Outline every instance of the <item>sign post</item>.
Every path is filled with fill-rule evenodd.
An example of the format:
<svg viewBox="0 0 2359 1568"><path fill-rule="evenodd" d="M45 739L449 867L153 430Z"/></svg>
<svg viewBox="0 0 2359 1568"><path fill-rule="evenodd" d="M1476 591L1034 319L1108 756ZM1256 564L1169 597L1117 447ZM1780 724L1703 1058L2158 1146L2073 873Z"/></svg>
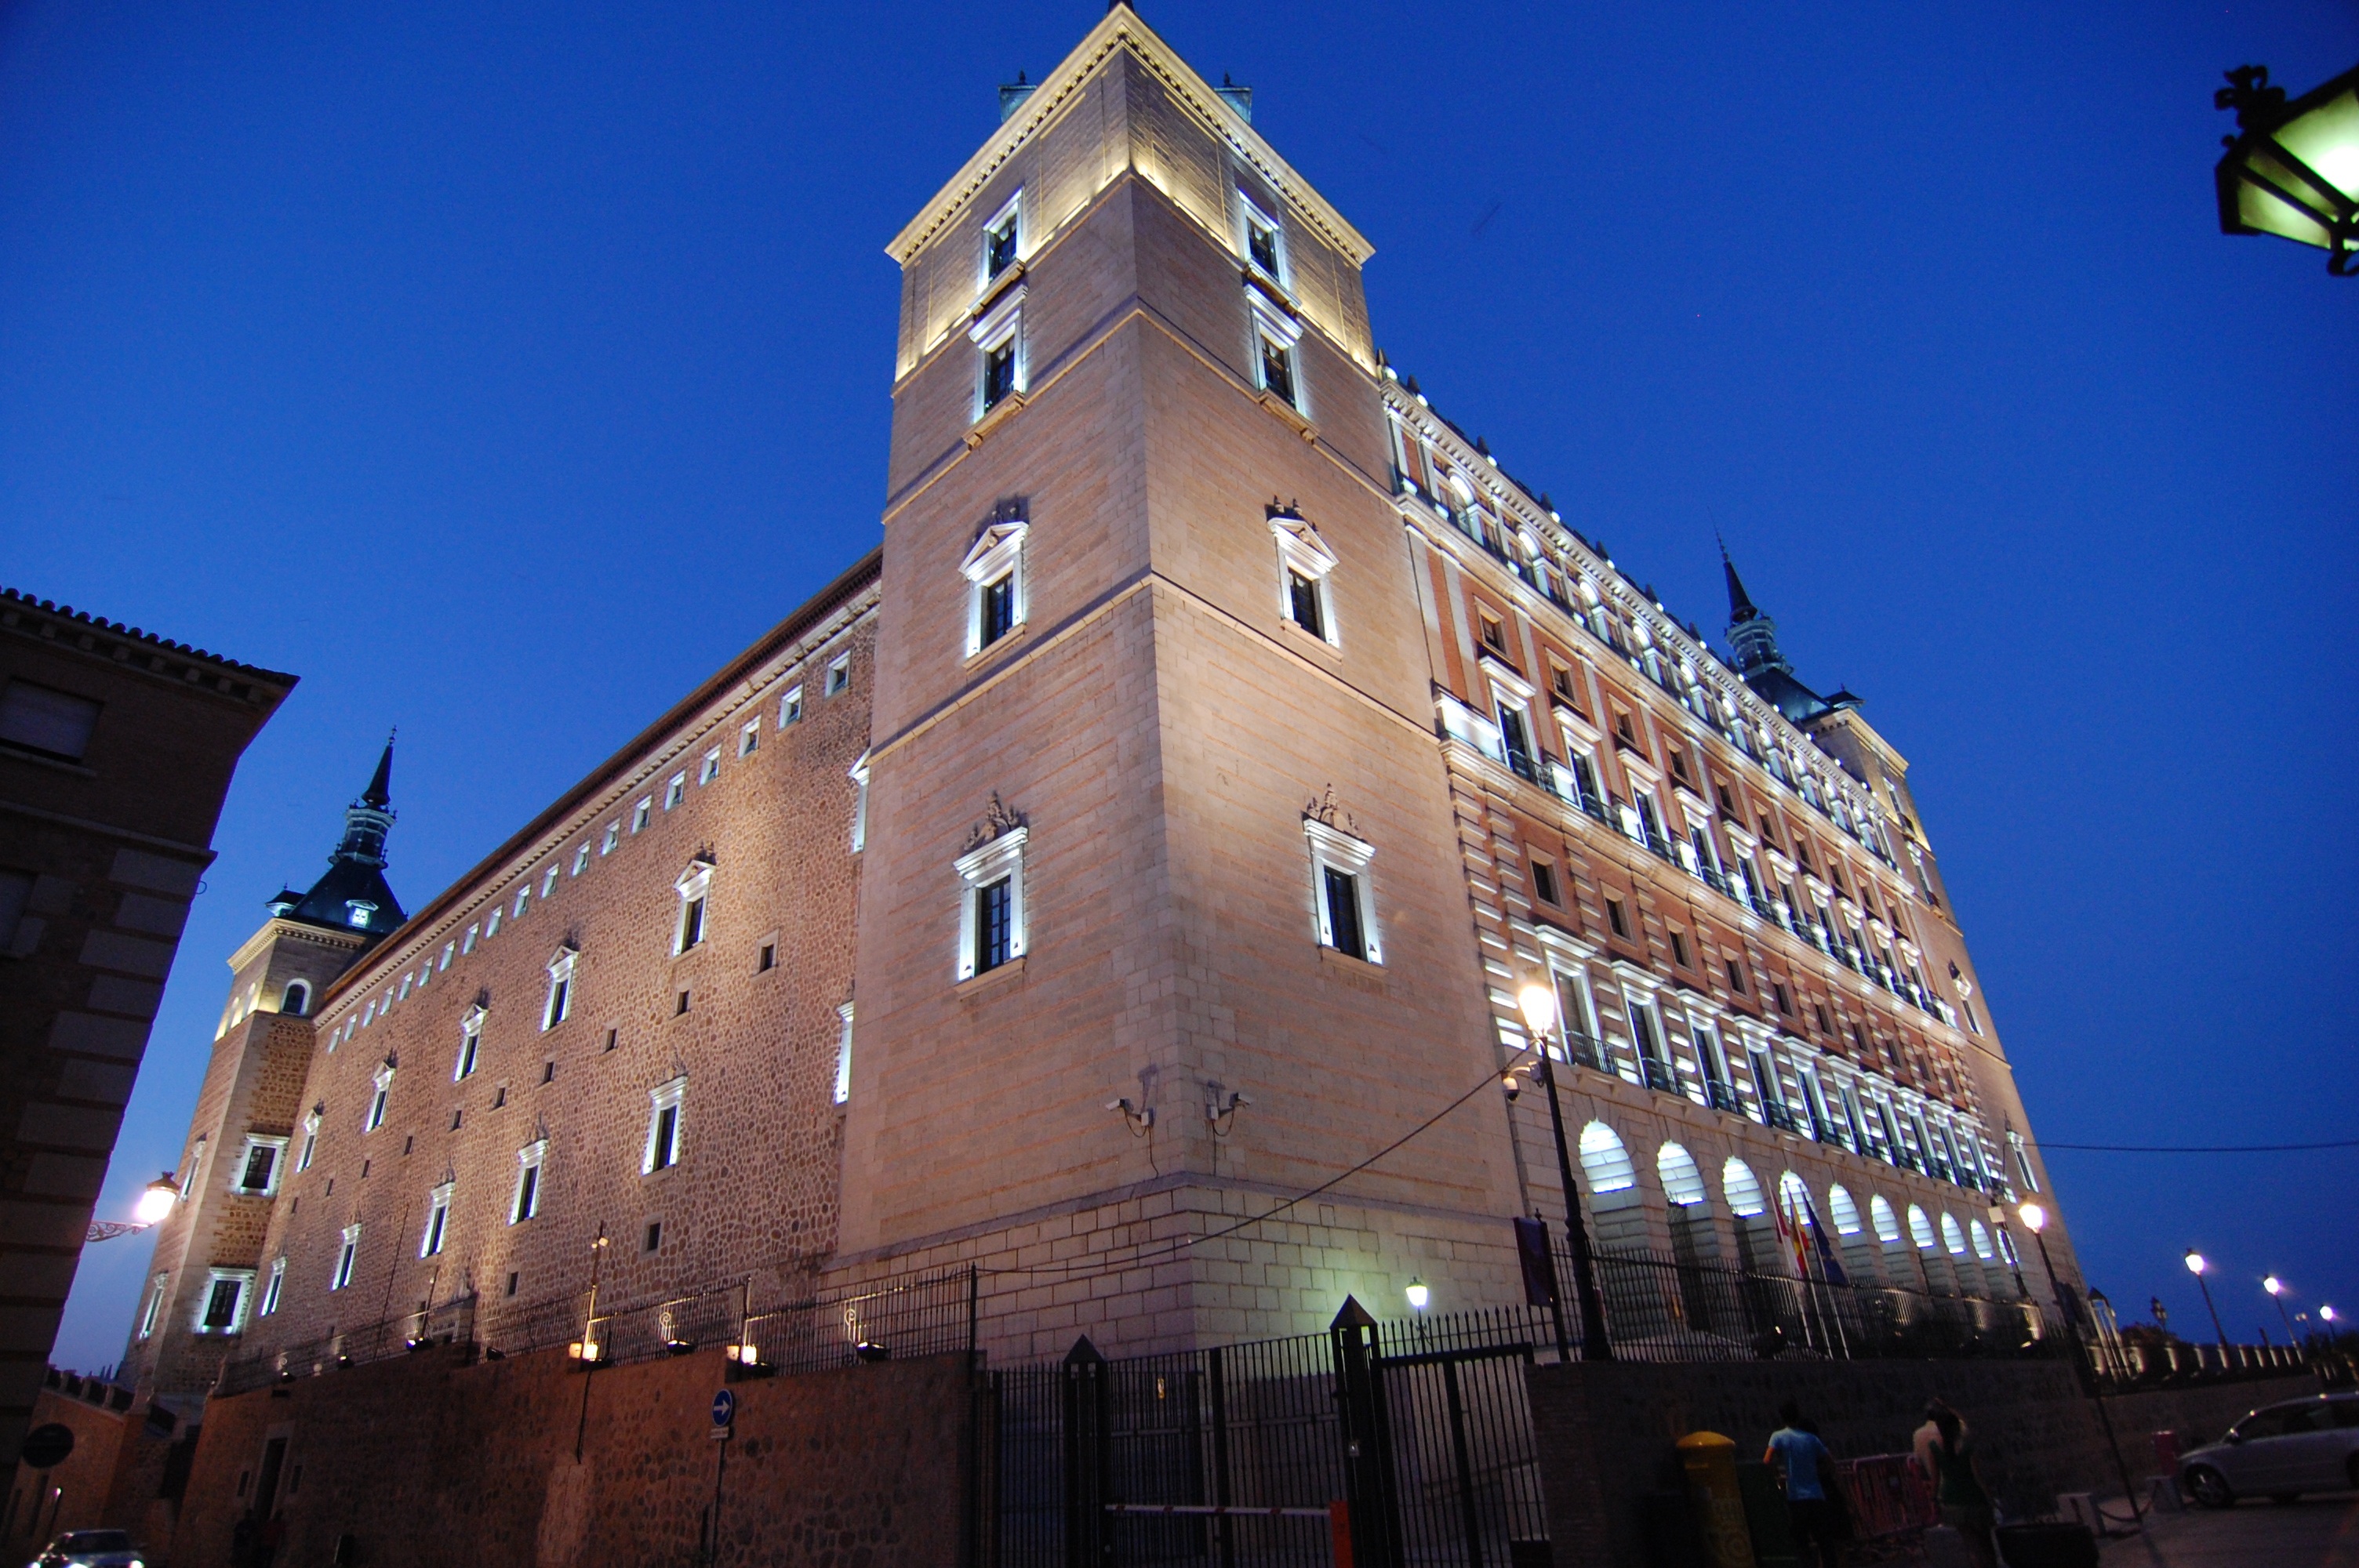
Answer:
<svg viewBox="0 0 2359 1568"><path fill-rule="evenodd" d="M736 1398L732 1390L724 1387L714 1393L710 1409L712 1437L722 1444L717 1454L714 1496L705 1523L704 1561L708 1563L718 1562L721 1552L721 1528L723 1482L725 1476L727 1444L733 1434Z"/></svg>

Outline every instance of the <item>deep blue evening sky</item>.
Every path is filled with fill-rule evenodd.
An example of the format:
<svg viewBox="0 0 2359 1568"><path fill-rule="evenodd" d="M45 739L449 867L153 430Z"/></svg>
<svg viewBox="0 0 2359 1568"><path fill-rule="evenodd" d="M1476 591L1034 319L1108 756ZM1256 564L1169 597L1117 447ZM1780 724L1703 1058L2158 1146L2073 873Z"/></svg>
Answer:
<svg viewBox="0 0 2359 1568"><path fill-rule="evenodd" d="M1449 413L1689 619L1724 621L1712 535L1722 529L1808 681L1849 685L1904 752L2039 1130L2058 1141L2221 1143L2350 1136L2355 1118L2354 609L2359 609L2359 283L2330 280L2319 252L2217 233L2209 174L2227 119L2209 107L2223 68L2259 59L2298 92L2359 60L2359 16L2347 4L1499 5L1148 3L1147 18L1202 70L1255 86L1258 126L1377 246L1366 274L1378 343ZM103 1214L175 1160L236 946L281 881L314 877L389 725L401 727L392 877L413 908L878 538L897 281L883 243L995 126L995 83L1052 65L1097 18L1097 6L413 4L371 6L20 0L0 18L0 581L304 678L243 764L118 1150ZM2160 1291L2182 1328L2201 1321L2182 1249L2212 1251L2233 1333L2262 1327L2264 1270L2359 1313L2359 1151L2282 1157L2052 1156L2093 1280L2125 1304ZM57 1359L87 1368L119 1354L147 1249L135 1238L89 1250Z"/></svg>

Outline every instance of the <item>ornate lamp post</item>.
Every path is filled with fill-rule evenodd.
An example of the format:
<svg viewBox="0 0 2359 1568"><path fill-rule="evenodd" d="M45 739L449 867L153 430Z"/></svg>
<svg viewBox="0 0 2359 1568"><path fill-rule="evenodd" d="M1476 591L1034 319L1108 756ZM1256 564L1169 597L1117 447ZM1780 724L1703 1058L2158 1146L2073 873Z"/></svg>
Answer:
<svg viewBox="0 0 2359 1568"><path fill-rule="evenodd" d="M97 1242L151 1228L168 1216L181 1196L174 1173L165 1172L145 1187L135 1207L134 1218L131 1222L92 1220L84 1243Z"/></svg>
<svg viewBox="0 0 2359 1568"><path fill-rule="evenodd" d="M1537 1045L1540 1077L1548 1097L1556 1152L1567 1211L1566 1226L1581 1323L1582 1352L1584 1359L1605 1360L1613 1357L1606 1334L1603 1304L1596 1285L1592 1254L1573 1174L1551 1055L1547 1046L1549 1028L1559 1022L1556 997L1552 987L1537 983L1523 987L1517 1002Z"/></svg>
<svg viewBox="0 0 2359 1568"><path fill-rule="evenodd" d="M2215 108L2235 112L2238 133L2223 140L2228 150L2214 169L2222 231L2233 234L2273 234L2328 251L2330 274L2339 276L2359 275L2359 67L2288 103L2284 88L2270 86L2266 67L2245 66L2225 73L2230 85L2215 92Z"/></svg>
<svg viewBox="0 0 2359 1568"><path fill-rule="evenodd" d="M2208 1260L2198 1251L2190 1248L2185 1254L2184 1260L2189 1271L2197 1277L2208 1310L2213 1321L2217 1341L2224 1355L2228 1347L2228 1341L2209 1290L2206 1277L2209 1268Z"/></svg>

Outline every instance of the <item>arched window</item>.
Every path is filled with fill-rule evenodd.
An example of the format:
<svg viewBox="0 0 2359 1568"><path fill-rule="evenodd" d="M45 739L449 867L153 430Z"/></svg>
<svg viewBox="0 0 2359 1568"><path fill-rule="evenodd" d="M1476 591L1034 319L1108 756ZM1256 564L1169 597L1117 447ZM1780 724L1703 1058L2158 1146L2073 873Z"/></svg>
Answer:
<svg viewBox="0 0 2359 1568"><path fill-rule="evenodd" d="M1983 1261L1995 1261L1995 1254L1989 1232L1980 1220L1969 1222L1973 1252Z"/></svg>
<svg viewBox="0 0 2359 1568"><path fill-rule="evenodd" d="M1680 1144L1667 1142L1660 1147L1658 1159L1658 1178L1670 1205L1684 1207L1705 1204L1708 1195L1701 1172L1692 1156Z"/></svg>
<svg viewBox="0 0 2359 1568"><path fill-rule="evenodd" d="M1873 1227L1880 1242L1886 1244L1897 1244L1902 1240L1902 1235L1894 1209L1886 1198L1879 1195L1871 1197L1870 1215Z"/></svg>
<svg viewBox="0 0 2359 1568"><path fill-rule="evenodd" d="M1764 1213L1767 1206L1760 1186L1754 1173L1741 1160L1732 1157L1724 1163L1723 1176L1723 1195L1732 1212L1740 1217L1755 1217Z"/></svg>
<svg viewBox="0 0 2359 1568"><path fill-rule="evenodd" d="M288 982L282 994L280 1011L296 1016L307 1016L310 1006L310 987L307 981L297 979Z"/></svg>
<svg viewBox="0 0 2359 1568"><path fill-rule="evenodd" d="M1806 1185L1795 1173L1789 1170L1780 1175L1777 1184L1780 1211L1804 1225L1810 1225L1814 1219L1813 1206Z"/></svg>
<svg viewBox="0 0 2359 1568"><path fill-rule="evenodd" d="M1916 1247L1921 1251L1930 1251L1936 1249L1937 1242L1933 1228L1927 1216L1920 1206L1911 1204L1907 1212L1910 1236Z"/></svg>
<svg viewBox="0 0 2359 1568"><path fill-rule="evenodd" d="M1604 1194L1630 1189L1636 1185L1635 1167L1622 1141L1610 1127L1600 1121L1593 1121L1583 1128L1580 1137L1580 1153L1582 1169L1594 1193Z"/></svg>
<svg viewBox="0 0 2359 1568"><path fill-rule="evenodd" d="M1845 1188L1838 1184L1831 1187L1829 1195L1830 1217L1839 1235L1852 1236L1860 1234L1863 1228L1861 1218L1856 1204Z"/></svg>
<svg viewBox="0 0 2359 1568"><path fill-rule="evenodd" d="M1945 1249L1954 1257L1963 1257L1967 1251L1966 1237L1953 1216L1944 1210L1940 1217L1940 1233Z"/></svg>

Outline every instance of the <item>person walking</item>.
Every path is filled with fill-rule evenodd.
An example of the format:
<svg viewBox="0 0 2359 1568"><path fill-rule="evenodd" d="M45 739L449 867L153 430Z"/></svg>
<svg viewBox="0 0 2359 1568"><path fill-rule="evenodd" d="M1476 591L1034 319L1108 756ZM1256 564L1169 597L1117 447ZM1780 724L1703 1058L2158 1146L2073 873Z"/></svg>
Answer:
<svg viewBox="0 0 2359 1568"><path fill-rule="evenodd" d="M1810 1555L1799 1560L1821 1568L1839 1568L1843 1531L1838 1526L1843 1517L1832 1498L1832 1454L1793 1400L1788 1400L1778 1410L1781 1425L1770 1437L1763 1458L1777 1474L1788 1502L1790 1532L1798 1555L1807 1548Z"/></svg>
<svg viewBox="0 0 2359 1568"><path fill-rule="evenodd" d="M1973 1434L1955 1411L1938 1397L1925 1406L1926 1423L1914 1434L1913 1448L1917 1459L1935 1486L1935 1498L1943 1523L1956 1530L1977 1568L2000 1568L1995 1541L1995 1512L1992 1499L1981 1482L1975 1462Z"/></svg>

